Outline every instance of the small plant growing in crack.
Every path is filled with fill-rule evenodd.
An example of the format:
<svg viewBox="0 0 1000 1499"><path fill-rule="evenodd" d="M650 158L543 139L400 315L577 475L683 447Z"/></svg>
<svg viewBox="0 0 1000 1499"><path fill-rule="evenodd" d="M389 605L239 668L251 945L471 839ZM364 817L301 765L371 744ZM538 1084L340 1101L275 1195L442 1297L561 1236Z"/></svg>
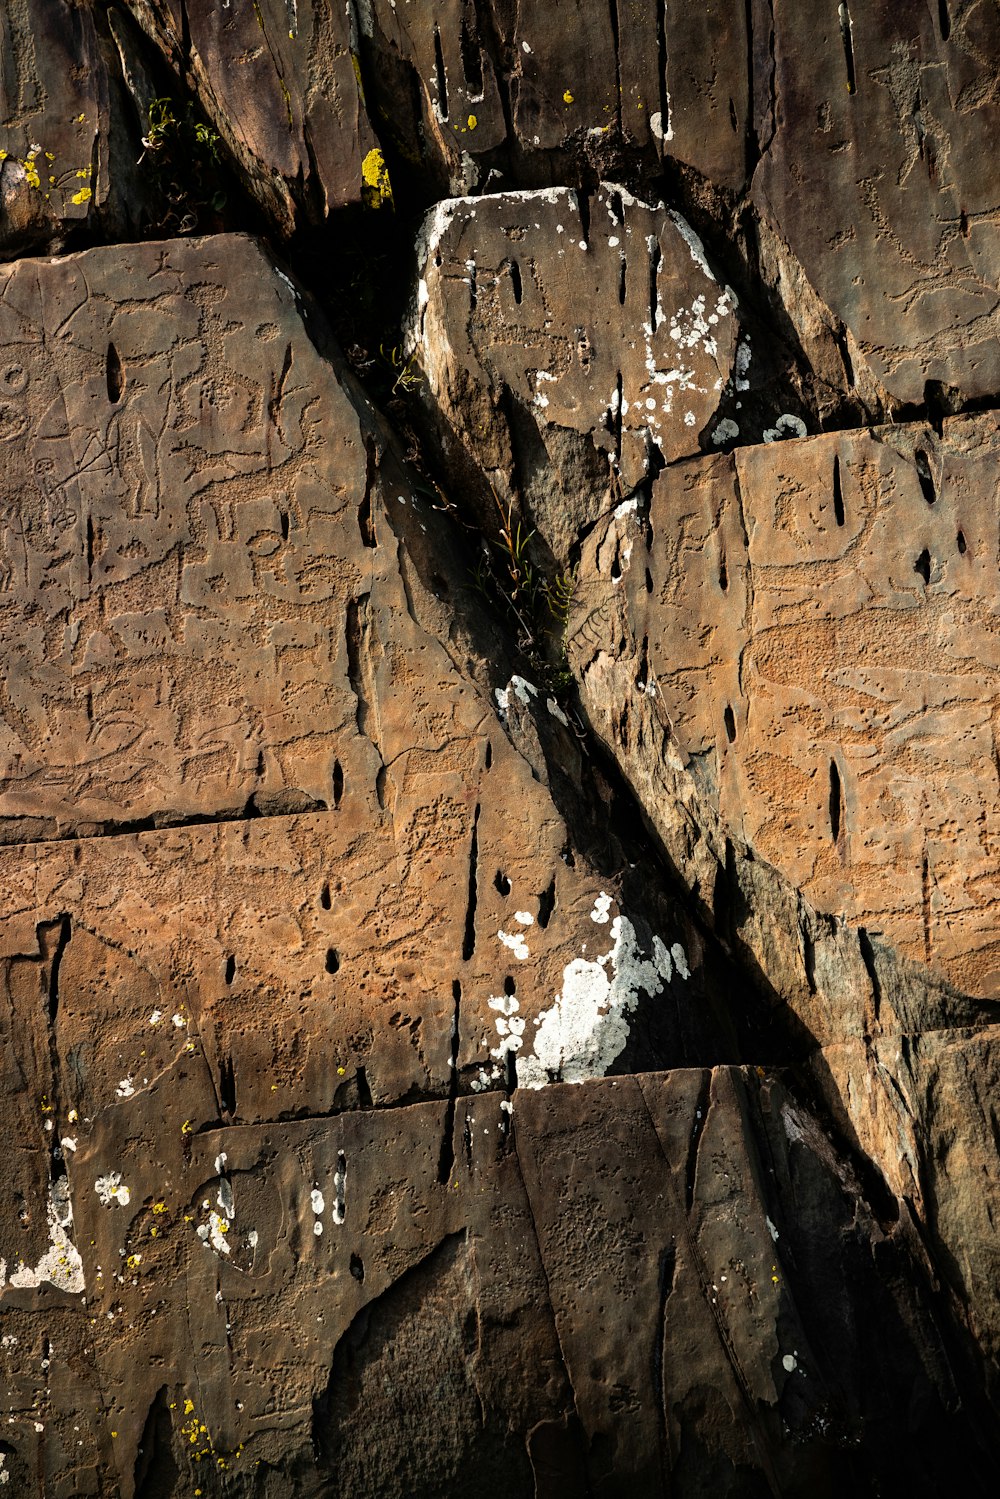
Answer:
<svg viewBox="0 0 1000 1499"><path fill-rule="evenodd" d="M380 355L388 369L388 376L391 380L390 395L395 396L401 393L410 394L419 388L421 381L420 373L414 357L406 358L401 345L392 345L387 349L385 344L380 344Z"/></svg>
<svg viewBox="0 0 1000 1499"><path fill-rule="evenodd" d="M513 503L504 506L494 491L493 497L499 514L498 538L492 542L483 537L479 560L473 576L476 587L491 603L499 602L518 628L518 648L525 654L535 675L549 692L567 692L573 681L567 655L568 626L577 579L577 568L561 571L549 578L532 562L531 545L535 535L514 512Z"/></svg>
<svg viewBox="0 0 1000 1499"><path fill-rule="evenodd" d="M227 196L221 180L222 159L220 136L206 124L196 118L191 103L179 113L170 97L160 97L149 103L147 132L142 137L143 151L136 165L142 165L149 157L150 171L158 192L167 205L163 217L153 226L158 233L168 229L177 234L192 233L198 226L201 215L208 211L217 215L225 208Z"/></svg>

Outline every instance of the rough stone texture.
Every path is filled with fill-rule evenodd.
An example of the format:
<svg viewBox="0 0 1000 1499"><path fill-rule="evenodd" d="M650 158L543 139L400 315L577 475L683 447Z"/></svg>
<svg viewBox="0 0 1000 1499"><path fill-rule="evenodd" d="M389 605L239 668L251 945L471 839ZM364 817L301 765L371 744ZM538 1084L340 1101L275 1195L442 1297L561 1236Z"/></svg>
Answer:
<svg viewBox="0 0 1000 1499"><path fill-rule="evenodd" d="M366 158L378 147L365 111L352 34L353 7L307 0L301 5L280 0L257 0L225 6L202 0L127 0L129 8L177 71L193 84L202 108L232 154L237 169L280 233L287 235L300 223L323 220L331 209L362 201Z"/></svg>
<svg viewBox="0 0 1000 1499"><path fill-rule="evenodd" d="M108 83L90 10L75 5L44 0L22 0L0 16L0 251L6 257L56 236L66 226L83 223L110 191L107 157L109 140Z"/></svg>
<svg viewBox="0 0 1000 1499"><path fill-rule="evenodd" d="M942 437L918 424L762 446L672 469L653 486L648 512L620 510L597 558L602 572L620 570L632 634L644 643L647 687L659 692L685 758L730 827L760 855L784 871L810 902L884 935L903 955L923 959L969 995L997 996L995 855L997 691L993 615L997 555L993 473L998 445L994 416L950 419Z"/></svg>
<svg viewBox="0 0 1000 1499"><path fill-rule="evenodd" d="M921 402L927 380L957 387L968 396L991 396L1000 383L997 361L998 269L995 174L983 144L998 127L997 49L1000 33L995 6L981 2L904 7L888 3L835 7L777 1L772 5L773 95L762 146L766 145L754 184L754 197L798 258L819 295L845 323L897 402Z"/></svg>
<svg viewBox="0 0 1000 1499"><path fill-rule="evenodd" d="M41 1499L333 1499L791 1496L993 1494L1000 1442L997 1137L996 724L997 435L989 139L998 67L993 13L976 0L906 12L771 5L382 3L348 6L17 0L0 24L3 145L0 292L0 1084L9 1163L0 1205L0 1489ZM31 143L57 163L86 148L91 196L44 198Z"/></svg>
<svg viewBox="0 0 1000 1499"><path fill-rule="evenodd" d="M689 165L728 189L745 182L749 103L745 6L714 1L693 13L675 3L591 5L575 0L552 0L544 7L452 0L432 6L386 0L359 7L363 50L372 60L373 93L380 116L401 153L419 159L449 193L513 183L549 184L562 169L577 177L629 169L651 172L665 155Z"/></svg>
<svg viewBox="0 0 1000 1499"><path fill-rule="evenodd" d="M712 275L699 239L680 214L639 202L623 189L605 185L590 199L563 188L454 201L439 206L425 223L418 249L421 278L407 336L434 397L450 462L455 447L484 469L498 500L509 505L519 491L545 526L547 539L559 552L608 495L612 472L629 489L643 479L651 462L671 461L699 450L699 439L718 432L717 408L749 363L749 349L738 352L739 326L734 294Z"/></svg>

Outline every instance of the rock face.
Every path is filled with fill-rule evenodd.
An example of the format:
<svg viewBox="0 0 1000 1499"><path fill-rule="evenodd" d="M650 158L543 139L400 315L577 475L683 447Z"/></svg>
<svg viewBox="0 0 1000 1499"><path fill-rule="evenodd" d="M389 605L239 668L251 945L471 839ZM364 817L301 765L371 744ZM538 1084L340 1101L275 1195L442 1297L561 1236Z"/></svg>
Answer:
<svg viewBox="0 0 1000 1499"><path fill-rule="evenodd" d="M995 1107L1000 962L993 859L998 836L996 236L986 149L999 78L993 13L977 1L900 17L893 8L548 4L234 5L29 1L0 25L0 637L0 1068L9 1164L0 1204L0 1484L14 1495L326 1499L330 1496L709 1496L992 1493L1000 1440Z"/></svg>

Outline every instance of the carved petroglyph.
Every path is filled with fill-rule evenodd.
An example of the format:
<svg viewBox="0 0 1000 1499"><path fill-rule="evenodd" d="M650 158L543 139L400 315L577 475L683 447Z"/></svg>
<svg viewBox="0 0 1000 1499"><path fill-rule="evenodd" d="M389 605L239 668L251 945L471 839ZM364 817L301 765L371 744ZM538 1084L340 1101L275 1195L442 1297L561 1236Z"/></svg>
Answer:
<svg viewBox="0 0 1000 1499"><path fill-rule="evenodd" d="M635 638L648 637L649 660L667 713L697 778L712 791L727 822L760 854L785 871L813 904L883 934L908 956L928 960L958 986L975 994L1000 994L999 889L997 885L1000 653L993 614L998 558L994 468L1000 447L994 418L949 420L942 439L921 426L748 449L679 468L657 480L649 513L655 543L645 558L653 594L638 556L624 577ZM583 651L594 630L585 625L575 647Z"/></svg>

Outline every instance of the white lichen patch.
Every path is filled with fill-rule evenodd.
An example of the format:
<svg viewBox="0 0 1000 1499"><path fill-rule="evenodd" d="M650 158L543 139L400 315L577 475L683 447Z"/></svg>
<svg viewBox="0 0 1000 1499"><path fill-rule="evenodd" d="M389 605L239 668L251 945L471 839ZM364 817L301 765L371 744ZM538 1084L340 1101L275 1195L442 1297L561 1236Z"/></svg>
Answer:
<svg viewBox="0 0 1000 1499"><path fill-rule="evenodd" d="M672 977L674 966L671 953L659 935L653 937L651 954L641 952L633 923L619 914L611 923L612 948L595 960L577 956L564 968L562 986L551 1007L538 1015L532 1052L518 1057L518 1085L536 1089L551 1081L577 1083L604 1076L625 1047L629 1033L628 1019L639 1002L640 994L657 997Z"/></svg>
<svg viewBox="0 0 1000 1499"><path fill-rule="evenodd" d="M534 918L532 914L526 911L515 912L515 920L521 924L527 926L533 924Z"/></svg>
<svg viewBox="0 0 1000 1499"><path fill-rule="evenodd" d="M116 1088L116 1097L121 1098L128 1098L134 1096L135 1092L135 1088L131 1077L126 1077L121 1080Z"/></svg>
<svg viewBox="0 0 1000 1499"><path fill-rule="evenodd" d="M740 433L739 425L730 418L722 418L712 432L712 440L715 445L720 446L737 438Z"/></svg>
<svg viewBox="0 0 1000 1499"><path fill-rule="evenodd" d="M501 929L498 933L498 940L511 951L519 961L525 961L530 955L530 951L522 933L511 934Z"/></svg>
<svg viewBox="0 0 1000 1499"><path fill-rule="evenodd" d="M690 972L685 953L680 943L675 942L671 947L670 954L675 968L679 976L686 980L690 978ZM655 687L648 685L646 691L655 696Z"/></svg>
<svg viewBox="0 0 1000 1499"><path fill-rule="evenodd" d="M517 1053L522 1047L526 1020L518 1014L520 1003L514 995L489 996L488 1002L489 1008L497 1012L495 1023L498 1039L498 1044L489 1054L497 1060L502 1062L507 1053Z"/></svg>
<svg viewBox="0 0 1000 1499"><path fill-rule="evenodd" d="M590 914L593 922L600 924L606 924L609 920L609 914L612 903L612 897L603 891L597 896L593 909Z"/></svg>
<svg viewBox="0 0 1000 1499"><path fill-rule="evenodd" d="M212 1248L217 1254L229 1256L231 1252L231 1247L227 1237L230 1225L229 1220L213 1210L210 1210L208 1222L198 1225L196 1232L197 1236L206 1246Z"/></svg>
<svg viewBox="0 0 1000 1499"><path fill-rule="evenodd" d="M494 696L502 719L510 708L510 696L512 692L518 701L525 707L531 707L532 699L538 696L538 690L536 686L519 675L515 674L510 679L506 687L502 689L494 689Z"/></svg>
<svg viewBox="0 0 1000 1499"><path fill-rule="evenodd" d="M68 1235L74 1223L68 1183L66 1177L59 1177L50 1187L47 1209L47 1218L50 1240L49 1247L33 1268L20 1261L8 1278L6 1261L0 1258L0 1290L5 1284L15 1288L34 1289L46 1281L71 1294L82 1294L85 1289L82 1260L78 1251Z"/></svg>
<svg viewBox="0 0 1000 1499"><path fill-rule="evenodd" d="M783 413L777 419L774 427L765 429L762 435L764 443L769 443L788 438L800 438L807 435L806 423L798 416L788 413Z"/></svg>
<svg viewBox="0 0 1000 1499"><path fill-rule="evenodd" d="M342 1151L338 1155L338 1168L334 1174L333 1180L335 1196L331 1214L334 1224L343 1225L346 1215L346 1182L347 1168L346 1157Z"/></svg>
<svg viewBox="0 0 1000 1499"><path fill-rule="evenodd" d="M130 1188L123 1181L121 1174L117 1172L113 1172L99 1178L95 1182L95 1190L102 1205L109 1208L114 1204L124 1207L129 1204L131 1196Z"/></svg>

